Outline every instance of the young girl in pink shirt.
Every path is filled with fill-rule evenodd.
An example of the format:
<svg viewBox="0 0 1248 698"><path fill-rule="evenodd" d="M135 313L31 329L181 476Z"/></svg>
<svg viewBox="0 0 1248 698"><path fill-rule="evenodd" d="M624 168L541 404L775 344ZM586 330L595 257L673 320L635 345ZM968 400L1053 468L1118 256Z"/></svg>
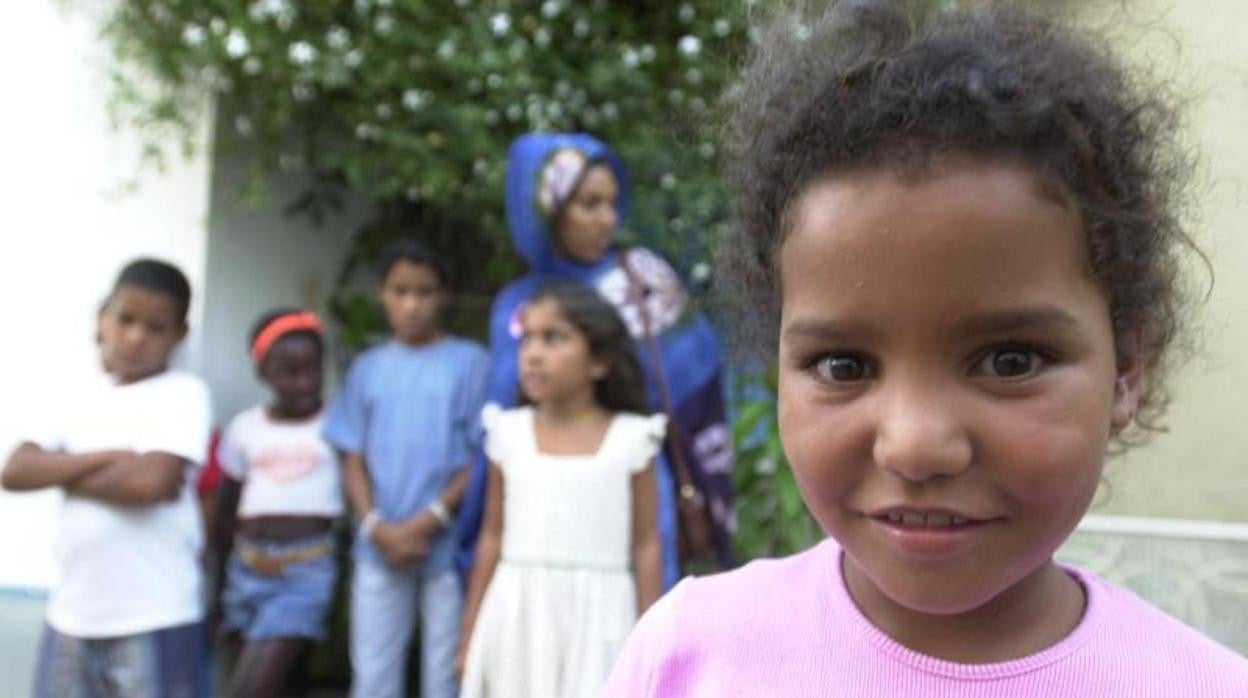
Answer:
<svg viewBox="0 0 1248 698"><path fill-rule="evenodd" d="M1095 39L1041 17L997 8L916 18L900 2L858 1L811 21L789 17L763 38L744 78L728 153L740 224L737 238L724 244L727 273L778 346L780 434L808 506L831 539L800 555L680 584L643 617L608 681L607 696L775 696L1034 697L1248 696L1248 662L1087 571L1061 566L1053 556L1090 506L1110 444L1127 445L1158 422L1166 404L1163 378L1185 318L1184 257L1195 251L1175 211L1187 165L1176 141L1176 116L1159 92L1124 70Z"/></svg>

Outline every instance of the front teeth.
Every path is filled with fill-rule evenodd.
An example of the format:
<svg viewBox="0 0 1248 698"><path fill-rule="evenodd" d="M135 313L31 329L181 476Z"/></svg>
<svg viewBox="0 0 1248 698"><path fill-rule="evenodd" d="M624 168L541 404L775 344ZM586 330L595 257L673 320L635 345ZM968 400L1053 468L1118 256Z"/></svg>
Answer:
<svg viewBox="0 0 1248 698"><path fill-rule="evenodd" d="M891 511L886 514L887 519L893 523L899 523L911 526L939 527L960 526L965 525L969 522L966 517L941 513L925 514L913 512L901 512Z"/></svg>

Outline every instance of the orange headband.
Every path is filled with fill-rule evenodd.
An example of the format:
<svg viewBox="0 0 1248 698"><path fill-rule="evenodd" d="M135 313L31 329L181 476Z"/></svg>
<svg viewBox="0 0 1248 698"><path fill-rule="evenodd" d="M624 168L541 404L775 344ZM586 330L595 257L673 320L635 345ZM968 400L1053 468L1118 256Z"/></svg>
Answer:
<svg viewBox="0 0 1248 698"><path fill-rule="evenodd" d="M262 362L273 345L284 336L290 333L300 331L312 331L319 335L323 333L325 327L316 315L308 310L295 313L280 316L267 324L254 341L251 352L253 360L258 364Z"/></svg>

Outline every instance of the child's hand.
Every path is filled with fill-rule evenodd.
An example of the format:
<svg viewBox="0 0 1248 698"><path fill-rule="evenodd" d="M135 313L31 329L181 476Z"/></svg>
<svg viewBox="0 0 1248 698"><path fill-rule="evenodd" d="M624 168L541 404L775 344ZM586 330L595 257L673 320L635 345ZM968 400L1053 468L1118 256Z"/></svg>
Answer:
<svg viewBox="0 0 1248 698"><path fill-rule="evenodd" d="M455 672L458 679L462 680L466 664L466 657L468 649L468 643L466 639L461 639L457 649L455 661Z"/></svg>
<svg viewBox="0 0 1248 698"><path fill-rule="evenodd" d="M435 517L427 510L408 519L402 524L406 529L408 537L427 552L432 546L433 540L441 530L441 526Z"/></svg>
<svg viewBox="0 0 1248 698"><path fill-rule="evenodd" d="M427 547L418 544L406 529L406 525L381 522L376 525L373 530L373 540L389 566L395 569L404 568L422 561L427 554Z"/></svg>

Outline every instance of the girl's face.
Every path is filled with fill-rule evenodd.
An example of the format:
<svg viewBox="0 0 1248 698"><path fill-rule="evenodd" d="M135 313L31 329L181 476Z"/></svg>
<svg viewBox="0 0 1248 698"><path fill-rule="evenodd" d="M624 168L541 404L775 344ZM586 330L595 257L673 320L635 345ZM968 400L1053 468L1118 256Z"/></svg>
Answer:
<svg viewBox="0 0 1248 698"><path fill-rule="evenodd" d="M565 318L557 302L549 298L544 298L528 305L523 312L522 321L523 332L519 349L519 363L521 388L526 397L534 404L579 401L585 398L593 399L594 383L605 374L606 367L603 362L593 357L586 336Z"/></svg>
<svg viewBox="0 0 1248 698"><path fill-rule="evenodd" d="M792 228L778 258L783 287L780 338L779 426L785 447L811 512L846 551L845 575L887 602L920 613L947 615L970 611L1051 569L1053 554L1085 512L1097 486L1109 437L1128 422L1137 400L1138 371L1132 359L1117 359L1107 300L1090 272L1080 217L1022 167L961 160L942 165L919 181L903 181L885 170L835 175L812 185L795 203Z"/></svg>
<svg viewBox="0 0 1248 698"><path fill-rule="evenodd" d="M598 262L608 251L613 241L619 223L617 205L619 194L618 182L612 170L604 165L596 165L589 168L582 180L565 205L558 220L556 233L561 250L565 255L577 261L588 263Z"/></svg>
<svg viewBox="0 0 1248 698"><path fill-rule="evenodd" d="M299 419L312 416L320 410L322 402L323 364L323 351L320 343L305 335L291 334L274 343L260 366L260 377L273 389L275 400L273 407L277 417Z"/></svg>

